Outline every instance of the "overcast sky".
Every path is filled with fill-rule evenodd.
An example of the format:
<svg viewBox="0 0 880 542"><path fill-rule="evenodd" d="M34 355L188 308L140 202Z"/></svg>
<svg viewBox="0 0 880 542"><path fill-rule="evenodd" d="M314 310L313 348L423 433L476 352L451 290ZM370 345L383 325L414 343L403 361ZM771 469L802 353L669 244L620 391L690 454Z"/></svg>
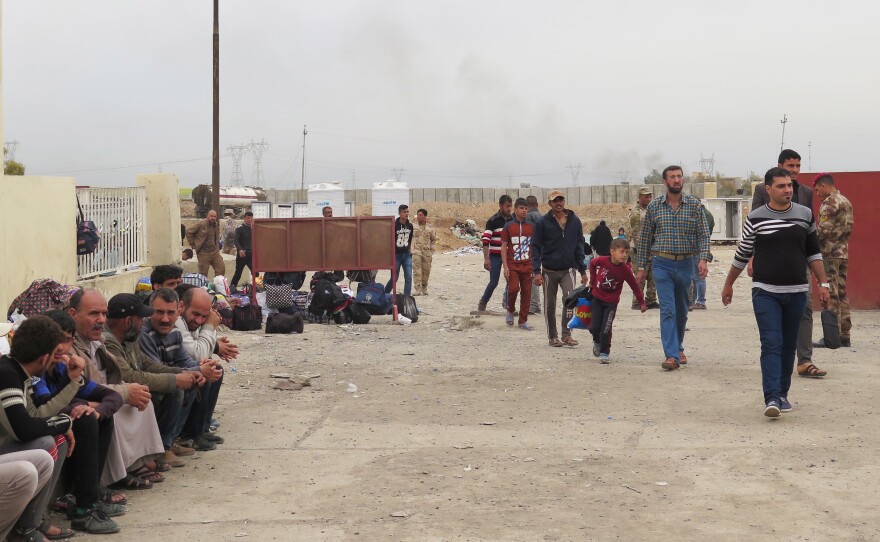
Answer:
<svg viewBox="0 0 880 542"><path fill-rule="evenodd" d="M679 162L689 173L714 154L716 171L740 177L775 165L786 113L785 145L801 152L805 171L880 170L879 5L873 2L763 1L712 2L700 1L369 1L221 0L221 184L228 184L233 168L226 147L264 139L270 144L262 160L266 187L299 188L303 124L307 126L305 184L337 180L363 187L394 177L396 167L410 186L505 186L527 182L542 186L571 186L570 165L581 165L578 184L638 182L652 169ZM212 1L8 0L3 2L3 61L5 140L19 140L16 156L31 174L74 175L79 184L132 186L136 173L174 172L185 187L211 181ZM241 162L245 183L251 181L254 161L248 153Z"/></svg>

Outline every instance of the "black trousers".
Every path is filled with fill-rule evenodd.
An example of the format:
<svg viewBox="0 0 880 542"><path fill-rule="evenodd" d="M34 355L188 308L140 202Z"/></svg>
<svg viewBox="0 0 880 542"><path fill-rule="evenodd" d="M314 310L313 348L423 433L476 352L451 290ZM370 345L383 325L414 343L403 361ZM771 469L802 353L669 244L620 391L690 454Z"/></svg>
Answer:
<svg viewBox="0 0 880 542"><path fill-rule="evenodd" d="M238 282L240 279L244 268L246 265L249 271L253 276L252 263L252 251L245 251L245 256L241 257L237 251L236 254L236 262L235 271L231 280L230 285L232 287L237 287Z"/></svg>
<svg viewBox="0 0 880 542"><path fill-rule="evenodd" d="M610 354L610 350L612 335L612 328L617 309L617 305L600 300L594 297L591 302L591 309L592 317L590 331L593 337L593 341L600 343L600 353L605 354Z"/></svg>
<svg viewBox="0 0 880 542"><path fill-rule="evenodd" d="M78 508L88 508L95 504L99 498L100 478L107 459L108 452L114 431L114 422L112 417L101 417L99 421L92 415L82 416L73 422L72 428L75 440L75 445L73 453L70 459L74 475L74 487L73 491Z"/></svg>

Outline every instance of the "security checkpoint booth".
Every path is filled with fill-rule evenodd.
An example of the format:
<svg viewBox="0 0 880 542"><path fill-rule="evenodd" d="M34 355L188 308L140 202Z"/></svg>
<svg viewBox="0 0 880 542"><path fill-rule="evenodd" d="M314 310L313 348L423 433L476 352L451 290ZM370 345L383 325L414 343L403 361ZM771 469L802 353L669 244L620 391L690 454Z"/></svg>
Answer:
<svg viewBox="0 0 880 542"><path fill-rule="evenodd" d="M708 211L712 213L716 225L710 236L711 241L740 241L742 237L742 230L743 224L750 211L750 200L736 197L728 197L724 198L705 198L701 201Z"/></svg>

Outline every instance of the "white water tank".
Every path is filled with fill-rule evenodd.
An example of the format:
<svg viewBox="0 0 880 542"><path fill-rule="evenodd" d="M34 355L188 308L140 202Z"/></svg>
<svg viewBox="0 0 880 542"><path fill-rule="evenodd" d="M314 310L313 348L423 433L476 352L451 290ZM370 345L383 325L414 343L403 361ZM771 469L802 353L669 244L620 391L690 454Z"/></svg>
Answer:
<svg viewBox="0 0 880 542"><path fill-rule="evenodd" d="M333 217L347 216L345 201L345 192L341 185L341 181L336 182L322 183L310 185L307 192L308 217L322 217L322 209L327 206L333 208Z"/></svg>
<svg viewBox="0 0 880 542"><path fill-rule="evenodd" d="M406 182L390 181L373 183L372 194L372 216L398 216L398 206L402 204L409 205L409 190ZM414 216L412 210L410 215Z"/></svg>

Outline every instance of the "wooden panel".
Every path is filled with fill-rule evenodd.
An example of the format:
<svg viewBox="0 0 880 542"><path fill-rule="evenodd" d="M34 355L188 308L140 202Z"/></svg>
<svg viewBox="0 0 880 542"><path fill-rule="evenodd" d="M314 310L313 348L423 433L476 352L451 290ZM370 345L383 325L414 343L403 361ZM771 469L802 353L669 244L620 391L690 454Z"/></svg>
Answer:
<svg viewBox="0 0 880 542"><path fill-rule="evenodd" d="M261 244L274 247L282 247L286 246L287 232L286 220L262 219L260 220L255 220L253 224L253 236L261 238ZM286 269L288 264L285 250L267 250L260 253L260 269L264 271L277 271Z"/></svg>
<svg viewBox="0 0 880 542"><path fill-rule="evenodd" d="M324 238L325 242L324 259L324 268L341 269L355 269L358 265L358 218L353 218L344 220L324 221Z"/></svg>
<svg viewBox="0 0 880 542"><path fill-rule="evenodd" d="M306 270L318 270L323 269L323 247L322 226L324 219L320 218L311 218L309 219L299 219L294 223L287 223L290 230L290 242L287 248L290 262Z"/></svg>
<svg viewBox="0 0 880 542"><path fill-rule="evenodd" d="M383 217L387 220L362 220L360 226L361 256L360 268L367 269L380 269L393 267L395 263L394 230L394 223L392 217Z"/></svg>

